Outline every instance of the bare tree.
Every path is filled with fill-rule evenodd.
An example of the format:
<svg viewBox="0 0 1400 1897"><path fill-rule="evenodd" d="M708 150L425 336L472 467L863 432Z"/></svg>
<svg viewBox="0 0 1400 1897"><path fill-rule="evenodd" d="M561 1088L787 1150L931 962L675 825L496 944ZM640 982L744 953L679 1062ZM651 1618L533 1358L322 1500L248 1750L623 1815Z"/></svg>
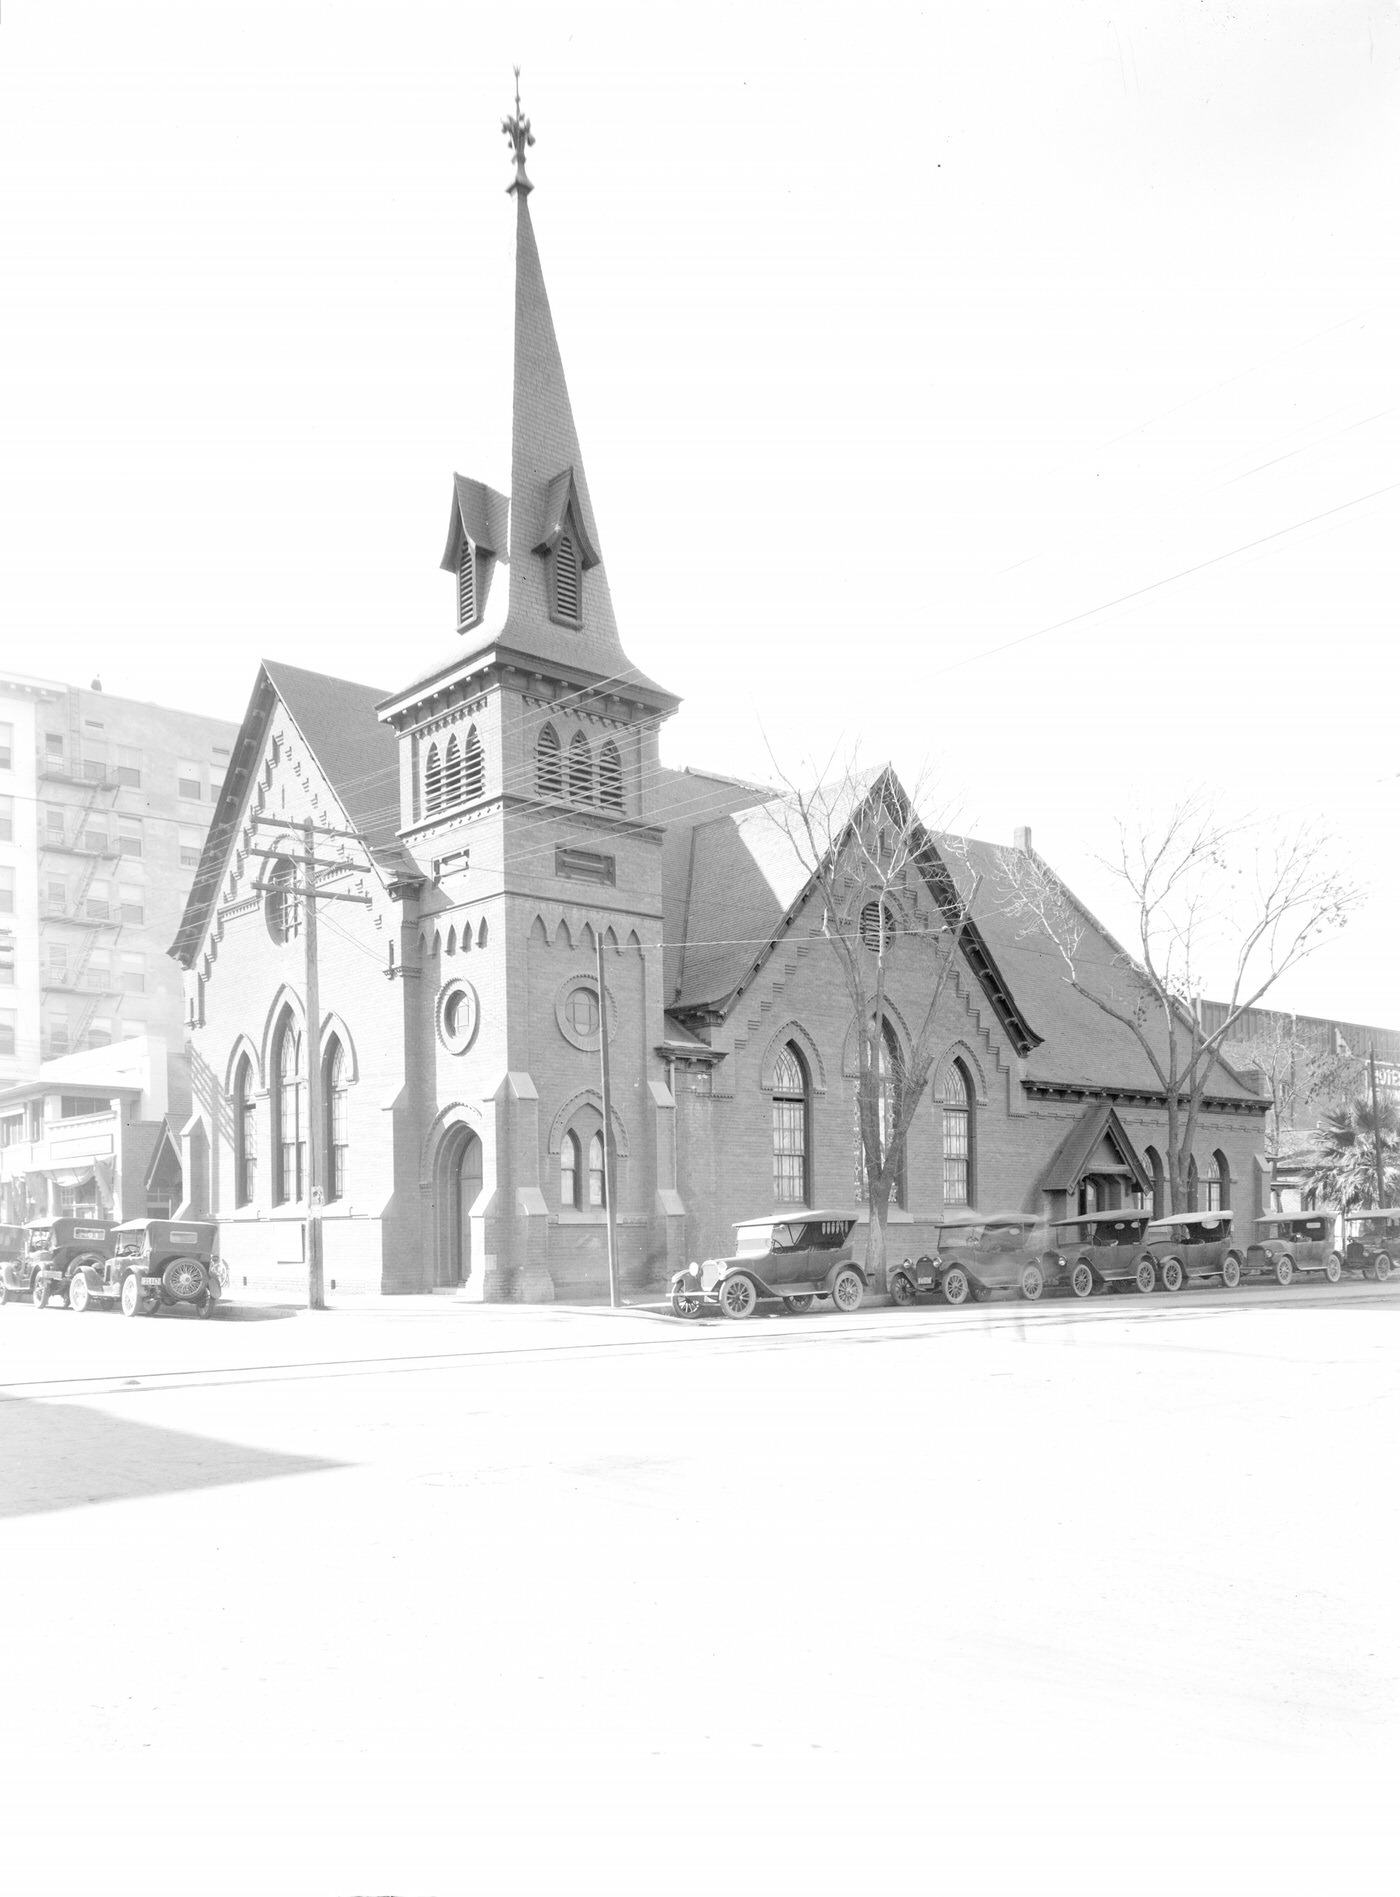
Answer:
<svg viewBox="0 0 1400 1897"><path fill-rule="evenodd" d="M1266 1152L1274 1159L1284 1151L1287 1135L1284 1129L1296 1129L1300 1112L1314 1117L1321 1108L1339 1104L1362 1089L1365 1081L1365 1062L1357 1056L1327 1049L1297 1026L1294 1017L1282 1013L1250 1024L1246 1035L1230 1034L1227 1058L1234 1064L1246 1063L1257 1068L1268 1081L1273 1104L1266 1136Z"/></svg>
<svg viewBox="0 0 1400 1897"><path fill-rule="evenodd" d="M821 905L820 929L841 971L854 1016L857 1053L855 1096L862 1181L871 1212L866 1267L877 1286L884 1282L887 1217L904 1164L906 1142L938 1052L935 1019L977 892L975 881L965 903L960 898L946 859L890 768L862 774L852 761L814 789L802 789L784 777L786 796L766 808L787 837L809 879L802 899ZM908 1014L901 1037L895 1026L892 982Z"/></svg>
<svg viewBox="0 0 1400 1897"><path fill-rule="evenodd" d="M1159 824L1120 822L1115 855L1101 859L1134 914L1136 954L1119 947L1031 850L1015 853L1009 864L1013 909L1050 939L1062 960L1065 980L1076 992L1134 1036L1163 1094L1168 1124L1166 1166L1172 1210L1188 1210L1188 1167L1201 1110L1229 1031L1276 983L1340 929L1359 899L1355 888L1330 862L1330 840L1309 827L1287 834L1248 820L1236 823L1223 820L1194 796L1177 806ZM1207 1033L1198 1006L1208 984L1223 973L1229 997L1217 1025Z"/></svg>

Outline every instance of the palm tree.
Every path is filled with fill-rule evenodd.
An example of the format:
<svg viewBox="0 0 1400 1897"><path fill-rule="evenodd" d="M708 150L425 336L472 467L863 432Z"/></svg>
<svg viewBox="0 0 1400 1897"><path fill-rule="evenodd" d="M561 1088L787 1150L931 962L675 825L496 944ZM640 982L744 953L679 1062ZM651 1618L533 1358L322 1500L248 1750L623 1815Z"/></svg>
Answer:
<svg viewBox="0 0 1400 1897"><path fill-rule="evenodd" d="M1341 1211L1377 1206L1376 1184L1377 1119L1369 1099L1357 1098L1323 1115L1318 1128L1318 1144L1313 1165L1305 1181L1305 1191L1312 1203ZM1394 1205L1400 1197L1400 1110L1387 1098L1379 1104L1379 1124L1385 1203Z"/></svg>

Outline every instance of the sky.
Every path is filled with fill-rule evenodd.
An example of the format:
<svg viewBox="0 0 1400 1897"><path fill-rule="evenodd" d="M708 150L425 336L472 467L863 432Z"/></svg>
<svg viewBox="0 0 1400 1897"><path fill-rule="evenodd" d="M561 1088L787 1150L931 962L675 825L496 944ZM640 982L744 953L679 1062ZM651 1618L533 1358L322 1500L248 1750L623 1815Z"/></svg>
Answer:
<svg viewBox="0 0 1400 1897"><path fill-rule="evenodd" d="M1396 548L1400 543L1400 8L1396 0L940 0L940 4L514 4L335 0L4 0L0 18L0 664L237 720L264 656L394 689L451 645L454 583L440 568L454 469L506 488L514 224L502 116L512 108L515 63L534 133L531 204L625 650L685 702L663 735L663 759L752 779L807 778L852 755L927 785L927 814L1006 843L1016 825L1115 929L1130 931L1121 893L1102 865L1121 821L1153 823L1191 792L1257 827L1312 825L1367 898L1346 929L1269 996L1272 1005L1398 1027L1394 837L1400 813Z"/></svg>

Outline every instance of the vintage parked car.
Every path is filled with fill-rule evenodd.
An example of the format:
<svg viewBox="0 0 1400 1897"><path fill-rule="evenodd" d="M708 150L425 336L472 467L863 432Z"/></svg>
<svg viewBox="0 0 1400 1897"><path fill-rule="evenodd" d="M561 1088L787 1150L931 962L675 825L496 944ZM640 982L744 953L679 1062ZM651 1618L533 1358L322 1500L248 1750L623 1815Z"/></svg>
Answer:
<svg viewBox="0 0 1400 1897"><path fill-rule="evenodd" d="M27 1291L33 1304L42 1310L56 1294L71 1302L72 1279L81 1266L100 1265L110 1252L114 1223L108 1220L64 1217L29 1221L24 1257L17 1267L4 1266L4 1282L8 1290Z"/></svg>
<svg viewBox="0 0 1400 1897"><path fill-rule="evenodd" d="M941 1221L938 1232L936 1257L898 1268L893 1275L906 1277L906 1284L896 1290L892 1277L890 1289L896 1302L912 1302L907 1289L911 1273L913 1290L941 1290L947 1302L958 1305L970 1296L981 1299L996 1289L1018 1289L1026 1299L1039 1299L1047 1285L1060 1282L1061 1261L1051 1242L1044 1215L1008 1212L991 1214L970 1213Z"/></svg>
<svg viewBox="0 0 1400 1897"><path fill-rule="evenodd" d="M809 1310L815 1299L829 1297L836 1309L850 1313L860 1305L867 1281L864 1268L851 1259L851 1237L858 1219L852 1212L798 1211L737 1223L735 1253L729 1257L708 1259L675 1275L671 1284L671 1306L677 1316L696 1317L709 1304L733 1320L750 1317L761 1299L780 1300L792 1312Z"/></svg>
<svg viewBox="0 0 1400 1897"><path fill-rule="evenodd" d="M1280 1285L1288 1285L1296 1272L1324 1272L1330 1282L1336 1283L1342 1276L1342 1258L1338 1248L1335 1215L1326 1213L1260 1215L1255 1221L1256 1239L1247 1252L1247 1263L1250 1270L1261 1275L1271 1273Z"/></svg>
<svg viewBox="0 0 1400 1897"><path fill-rule="evenodd" d="M25 1227L18 1225L0 1224L0 1303L8 1302L12 1295L24 1295L21 1291L12 1292L3 1275L8 1268L22 1262L25 1246Z"/></svg>
<svg viewBox="0 0 1400 1897"><path fill-rule="evenodd" d="M113 1230L111 1256L76 1268L68 1298L74 1311L84 1311L91 1302L119 1302L125 1315L133 1317L149 1314L163 1306L191 1304L201 1319L214 1315L222 1287L217 1223L210 1221L174 1221L166 1219L141 1219L122 1223Z"/></svg>
<svg viewBox="0 0 1400 1897"><path fill-rule="evenodd" d="M1159 1274L1164 1288L1170 1292L1181 1290L1188 1279L1219 1277L1228 1289L1238 1288L1245 1271L1246 1249L1233 1235L1231 1211L1225 1210L1171 1214L1150 1221L1139 1260L1139 1289L1152 1290L1151 1277Z"/></svg>
<svg viewBox="0 0 1400 1897"><path fill-rule="evenodd" d="M1357 1271L1380 1282L1387 1280L1400 1257L1400 1208L1377 1209L1344 1214L1342 1262L1348 1271Z"/></svg>
<svg viewBox="0 0 1400 1897"><path fill-rule="evenodd" d="M1051 1232L1062 1261L1061 1274L1078 1298L1088 1298L1097 1287L1135 1284L1149 1293L1155 1285L1155 1271L1143 1253L1143 1240L1153 1215L1145 1210L1125 1209L1054 1221Z"/></svg>

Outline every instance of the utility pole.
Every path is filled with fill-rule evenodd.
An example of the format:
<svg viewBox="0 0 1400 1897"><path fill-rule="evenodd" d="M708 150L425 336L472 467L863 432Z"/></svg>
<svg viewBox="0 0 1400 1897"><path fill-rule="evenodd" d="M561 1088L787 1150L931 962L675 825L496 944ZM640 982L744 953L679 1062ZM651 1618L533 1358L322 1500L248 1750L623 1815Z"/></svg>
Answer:
<svg viewBox="0 0 1400 1897"><path fill-rule="evenodd" d="M305 1250L308 1280L308 1309L324 1310L323 1233L321 1216L324 1202L324 1139L320 1054L320 1009L317 924L315 825L309 817L303 823L304 922L307 1068L308 1166L305 1229Z"/></svg>
<svg viewBox="0 0 1400 1897"><path fill-rule="evenodd" d="M1385 1190L1383 1164L1382 1131L1378 1095L1374 1046L1373 1041L1369 1051L1369 1072L1372 1104L1375 1147L1375 1163L1378 1210L1385 1207Z"/></svg>
<svg viewBox="0 0 1400 1897"><path fill-rule="evenodd" d="M616 1309L619 1305L615 1196L615 1168L613 1160L612 1110L607 1001L604 979L603 940L601 929L595 925L596 962L600 1029L600 1054L603 1125L604 1193L606 1211L610 1307Z"/></svg>

